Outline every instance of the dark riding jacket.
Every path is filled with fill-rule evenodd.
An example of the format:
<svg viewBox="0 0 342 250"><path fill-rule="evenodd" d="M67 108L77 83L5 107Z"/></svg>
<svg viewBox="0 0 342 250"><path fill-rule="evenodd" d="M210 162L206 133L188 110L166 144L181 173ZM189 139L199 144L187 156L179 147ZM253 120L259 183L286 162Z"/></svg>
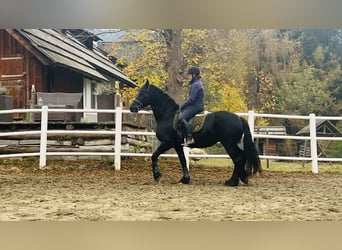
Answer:
<svg viewBox="0 0 342 250"><path fill-rule="evenodd" d="M200 79L200 77L193 77L191 81L190 82L189 96L185 101L180 107L181 112L180 117L180 119L184 119L188 121L190 119L197 114L204 111L204 90L203 85Z"/></svg>

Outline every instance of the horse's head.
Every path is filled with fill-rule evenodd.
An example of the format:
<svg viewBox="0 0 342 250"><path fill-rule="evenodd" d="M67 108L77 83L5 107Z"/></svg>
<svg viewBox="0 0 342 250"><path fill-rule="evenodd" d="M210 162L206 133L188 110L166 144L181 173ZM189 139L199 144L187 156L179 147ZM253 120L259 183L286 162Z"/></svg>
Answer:
<svg viewBox="0 0 342 250"><path fill-rule="evenodd" d="M150 86L148 79L146 82L141 88L138 93L138 94L130 107L130 111L135 113L142 109L150 104L149 101L148 91Z"/></svg>

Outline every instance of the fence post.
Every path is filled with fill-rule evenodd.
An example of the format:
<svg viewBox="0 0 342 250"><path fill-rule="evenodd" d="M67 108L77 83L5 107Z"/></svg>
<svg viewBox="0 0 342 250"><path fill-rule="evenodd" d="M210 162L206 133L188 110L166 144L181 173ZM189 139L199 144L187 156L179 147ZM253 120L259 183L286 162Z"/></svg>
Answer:
<svg viewBox="0 0 342 250"><path fill-rule="evenodd" d="M254 126L255 122L255 112L253 110L249 110L248 113L248 122L250 129L251 134L252 136L252 140L254 140L254 128L255 124Z"/></svg>
<svg viewBox="0 0 342 250"><path fill-rule="evenodd" d="M48 120L48 106L45 105L41 107L41 124L40 143L40 156L39 165L40 169L44 168L46 165L46 161L47 143L47 138Z"/></svg>
<svg viewBox="0 0 342 250"><path fill-rule="evenodd" d="M312 166L312 172L314 173L318 173L318 163L317 146L316 127L316 123L315 114L313 113L312 112L309 116L310 135L310 146L311 150Z"/></svg>
<svg viewBox="0 0 342 250"><path fill-rule="evenodd" d="M116 107L115 118L115 158L114 160L115 170L120 170L121 168L121 142L122 124L122 108L123 107L120 106Z"/></svg>

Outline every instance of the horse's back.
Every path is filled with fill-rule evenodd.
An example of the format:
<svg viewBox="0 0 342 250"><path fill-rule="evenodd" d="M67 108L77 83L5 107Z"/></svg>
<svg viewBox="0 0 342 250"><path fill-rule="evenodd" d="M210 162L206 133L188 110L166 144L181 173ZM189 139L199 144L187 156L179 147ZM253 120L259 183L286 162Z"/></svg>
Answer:
<svg viewBox="0 0 342 250"><path fill-rule="evenodd" d="M236 126L241 127L242 125L241 118L235 113L229 111L221 110L219 111L213 112L212 114L214 118L217 122L221 122L225 124L228 124L229 122L229 127L234 126Z"/></svg>
<svg viewBox="0 0 342 250"><path fill-rule="evenodd" d="M228 111L224 110L220 110L218 111L214 111L212 112L208 111L204 111L198 114L196 114L196 117L208 117L207 121L208 120L212 119L215 117L217 117L219 119L223 119L225 120L239 122L240 120L240 116L239 116L235 113Z"/></svg>
<svg viewBox="0 0 342 250"><path fill-rule="evenodd" d="M236 114L236 113L224 110L220 110L218 111L212 112L213 114L221 116L221 115L225 117L238 118L240 117Z"/></svg>
<svg viewBox="0 0 342 250"><path fill-rule="evenodd" d="M228 144L236 144L240 139L242 135L243 131L243 125L241 120L239 116L234 113L227 111L221 110L223 111L217 111L208 113L205 120L204 124L202 128L199 132L194 133L194 137L197 142L195 146L198 147L203 147L212 145L219 141L224 142L228 142Z"/></svg>
<svg viewBox="0 0 342 250"><path fill-rule="evenodd" d="M227 111L221 110L223 111L219 111L213 112L213 117L214 123L213 125L215 130L220 134L227 138L228 137L239 139L241 138L243 131L243 124L241 118L235 113Z"/></svg>

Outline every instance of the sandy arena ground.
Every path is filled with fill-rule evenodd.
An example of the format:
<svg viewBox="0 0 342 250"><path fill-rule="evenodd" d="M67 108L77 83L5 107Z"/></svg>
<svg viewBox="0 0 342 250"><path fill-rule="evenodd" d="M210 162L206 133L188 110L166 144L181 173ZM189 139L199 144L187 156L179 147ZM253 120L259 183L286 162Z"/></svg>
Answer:
<svg viewBox="0 0 342 250"><path fill-rule="evenodd" d="M150 160L139 160L122 161L122 170L114 171L108 162L78 162L60 161L53 163L48 163L48 169L40 170L31 165L39 165L35 160L30 163L7 161L0 163L0 221L324 221L342 221L342 173L322 173L318 174L306 173L285 173L265 171L262 177L254 176L248 186L242 184L237 187L227 187L222 184L231 174L231 168L215 167L192 166L190 171L192 180L190 185L177 184L182 175L177 162L161 160L166 163L160 166L163 176L158 184L154 183L150 169Z"/></svg>

